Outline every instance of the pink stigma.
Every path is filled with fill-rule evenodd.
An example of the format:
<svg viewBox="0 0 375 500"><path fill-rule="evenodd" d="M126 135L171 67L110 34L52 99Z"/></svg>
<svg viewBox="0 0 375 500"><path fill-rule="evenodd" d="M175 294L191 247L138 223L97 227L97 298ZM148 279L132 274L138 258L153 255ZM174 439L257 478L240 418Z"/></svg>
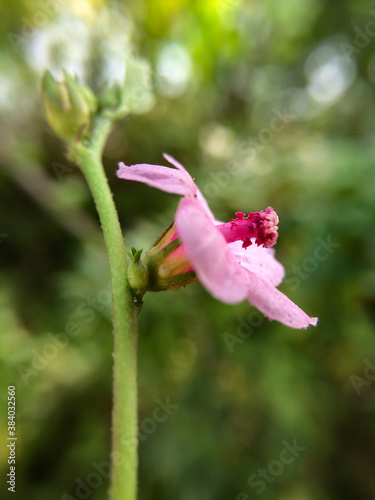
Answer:
<svg viewBox="0 0 375 500"><path fill-rule="evenodd" d="M231 243L237 241L243 241L242 247L246 248L252 244L251 238L254 238L256 244L267 248L271 247L276 243L278 235L278 224L279 220L275 211L270 206L265 210L257 212L252 212L246 217L243 212L237 212L234 214L238 217L230 221L230 222L219 225L217 227L226 239L227 243Z"/></svg>

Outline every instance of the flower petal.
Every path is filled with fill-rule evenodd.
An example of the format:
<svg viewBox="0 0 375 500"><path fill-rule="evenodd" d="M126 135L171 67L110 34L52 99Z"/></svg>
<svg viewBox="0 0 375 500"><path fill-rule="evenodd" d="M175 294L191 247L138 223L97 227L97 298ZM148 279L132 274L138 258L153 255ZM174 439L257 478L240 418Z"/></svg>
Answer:
<svg viewBox="0 0 375 500"><path fill-rule="evenodd" d="M310 325L316 326L318 318L311 318L294 303L267 280L253 272L248 272L249 286L249 290L247 295L247 299L271 320L276 320L288 326L295 328L306 328Z"/></svg>
<svg viewBox="0 0 375 500"><path fill-rule="evenodd" d="M183 165L170 155L166 153L163 153L163 157L170 163L176 167L178 169L188 174L190 178L190 175Z"/></svg>
<svg viewBox="0 0 375 500"><path fill-rule="evenodd" d="M275 253L274 249L261 247L254 244L244 249L240 240L229 244L228 246L242 266L251 271L252 271L271 282L272 285L277 286L281 283L285 275L285 271L283 265L274 257Z"/></svg>
<svg viewBox="0 0 375 500"><path fill-rule="evenodd" d="M138 164L130 166L126 166L124 163L120 163L117 173L118 177L123 179L141 182L153 187L168 192L188 196L195 196L197 193L197 189L190 175L184 170L177 170L173 168L163 166L146 164Z"/></svg>
<svg viewBox="0 0 375 500"><path fill-rule="evenodd" d="M196 191L193 196L196 196L198 200L204 208L209 217L210 217L214 222L215 218L207 203L207 202L203 195L197 186L195 184ZM183 165L181 164L171 156L165 153L163 153L164 158L173 165L180 170L186 172L186 173L192 180L194 183L194 180L190 175Z"/></svg>
<svg viewBox="0 0 375 500"><path fill-rule="evenodd" d="M198 200L191 198L183 198L180 202L175 218L177 230L182 242L185 246L187 258L192 265L202 283L210 292L213 296L227 303L236 303L242 301L246 296L248 288L246 270L242 268L228 248L225 240Z"/></svg>

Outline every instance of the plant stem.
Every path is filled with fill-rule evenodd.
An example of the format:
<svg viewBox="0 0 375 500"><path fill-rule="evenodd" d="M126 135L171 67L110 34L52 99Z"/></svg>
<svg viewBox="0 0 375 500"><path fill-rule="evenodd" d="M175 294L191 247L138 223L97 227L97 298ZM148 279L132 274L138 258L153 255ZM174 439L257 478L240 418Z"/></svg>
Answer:
<svg viewBox="0 0 375 500"><path fill-rule="evenodd" d="M98 115L89 141L74 144L70 150L72 158L80 167L86 178L94 199L101 223L108 255L112 293L114 336L114 376L113 399L112 432L112 470L110 500L136 500L137 480L137 331L139 308L134 304L132 295L127 278L127 265L123 239L117 213L102 163L102 155L104 146L111 128L111 121L107 118Z"/></svg>

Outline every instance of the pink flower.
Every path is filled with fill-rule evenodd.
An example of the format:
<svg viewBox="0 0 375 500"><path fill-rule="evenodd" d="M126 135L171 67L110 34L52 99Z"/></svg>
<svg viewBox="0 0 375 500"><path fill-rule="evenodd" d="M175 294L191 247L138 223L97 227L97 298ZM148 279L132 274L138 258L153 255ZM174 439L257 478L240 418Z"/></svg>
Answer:
<svg viewBox="0 0 375 500"><path fill-rule="evenodd" d="M158 248L179 238L182 244L167 256L164 263L168 271L169 275L194 271L201 282L214 297L226 303L237 303L246 299L272 320L277 320L292 328L304 328L317 324L317 318L310 317L275 287L281 283L284 276L284 267L274 258L274 252L270 247L276 244L278 217L271 207L259 212L251 213L246 218L243 212L236 212L236 218L225 224L216 221L203 196L184 167L169 155L163 155L175 168L145 164L129 166L120 163L117 175L121 178L141 182L164 191L182 195L175 217L175 223L158 243Z"/></svg>

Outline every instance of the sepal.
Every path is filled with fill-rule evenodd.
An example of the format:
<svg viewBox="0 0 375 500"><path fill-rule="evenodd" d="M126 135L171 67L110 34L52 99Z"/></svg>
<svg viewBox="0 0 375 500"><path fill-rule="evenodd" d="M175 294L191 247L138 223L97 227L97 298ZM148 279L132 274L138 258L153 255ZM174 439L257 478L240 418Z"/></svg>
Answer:
<svg viewBox="0 0 375 500"><path fill-rule="evenodd" d="M57 136L61 139L67 142L77 141L89 128L91 120L91 116L95 113L97 106L96 98L89 87L80 83L63 69L64 81L60 82L55 81L52 75L49 71L45 71L42 81L42 95L45 115L48 123Z"/></svg>

